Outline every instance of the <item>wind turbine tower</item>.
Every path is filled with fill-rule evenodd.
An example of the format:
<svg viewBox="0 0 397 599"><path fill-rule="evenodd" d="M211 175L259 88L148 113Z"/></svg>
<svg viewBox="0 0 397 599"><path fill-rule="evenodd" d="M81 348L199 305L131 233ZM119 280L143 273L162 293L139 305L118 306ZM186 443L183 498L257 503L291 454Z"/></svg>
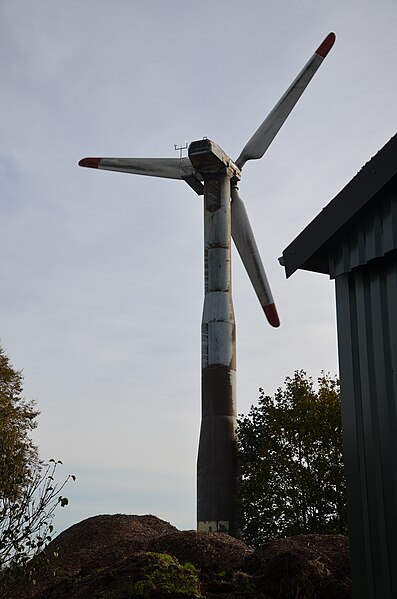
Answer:
<svg viewBox="0 0 397 599"><path fill-rule="evenodd" d="M207 531L223 531L238 537L237 499L238 485L236 419L236 340L231 281L231 241L232 237L268 321L275 328L280 324L278 315L244 204L238 193L238 184L244 164L249 160L261 158L266 151L334 43L336 34L330 33L321 44L273 109L247 143L235 162L214 142L206 138L190 143L187 158L85 158L79 161L79 166L152 176L185 180L198 195L204 195L204 287L205 291L202 321L202 416L197 467L197 529Z"/></svg>

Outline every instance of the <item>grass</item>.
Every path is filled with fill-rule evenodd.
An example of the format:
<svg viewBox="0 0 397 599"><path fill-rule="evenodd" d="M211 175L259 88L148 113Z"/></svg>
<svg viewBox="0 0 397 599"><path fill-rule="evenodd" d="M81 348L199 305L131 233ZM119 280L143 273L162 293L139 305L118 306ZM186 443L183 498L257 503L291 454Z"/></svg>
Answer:
<svg viewBox="0 0 397 599"><path fill-rule="evenodd" d="M144 578L140 580L128 585L127 591L130 598L137 598L148 599L156 597L165 597L169 596L186 597L201 599L199 580L197 571L194 565L188 562L182 565L171 555L160 553L149 552L147 555L147 564L144 574Z"/></svg>

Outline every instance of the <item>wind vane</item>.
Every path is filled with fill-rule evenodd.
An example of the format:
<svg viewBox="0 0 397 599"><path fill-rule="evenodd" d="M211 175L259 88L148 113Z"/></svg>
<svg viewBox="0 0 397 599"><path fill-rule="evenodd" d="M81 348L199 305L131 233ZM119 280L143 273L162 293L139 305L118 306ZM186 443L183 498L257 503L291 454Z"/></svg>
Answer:
<svg viewBox="0 0 397 599"><path fill-rule="evenodd" d="M244 147L236 161L231 160L219 146L207 138L189 143L188 158L182 158L182 148L174 148L181 151L181 158L85 158L79 161L79 166L151 176L185 180L198 195L204 195L204 273L205 293L202 320L202 416L197 465L197 529L208 531L223 531L238 536L237 507L238 474L237 469L236 401L236 363L235 326L231 282L231 241L232 237L267 319L274 328L280 324L276 308L244 204L238 193L238 184L244 164L248 161L262 157L335 42L335 34L330 32L270 113Z"/></svg>

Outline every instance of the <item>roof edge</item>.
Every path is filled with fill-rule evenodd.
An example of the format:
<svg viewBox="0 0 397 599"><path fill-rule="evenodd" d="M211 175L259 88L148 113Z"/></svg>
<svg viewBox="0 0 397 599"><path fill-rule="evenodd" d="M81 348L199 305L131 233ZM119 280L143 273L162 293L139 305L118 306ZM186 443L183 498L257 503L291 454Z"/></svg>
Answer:
<svg viewBox="0 0 397 599"><path fill-rule="evenodd" d="M350 219L370 201L390 180L397 172L397 133L362 168L357 174L329 203L283 251L279 261L284 268L288 279L297 269L305 269L305 264L311 260L315 254L319 254L328 245L330 241ZM323 267L313 271L329 274Z"/></svg>

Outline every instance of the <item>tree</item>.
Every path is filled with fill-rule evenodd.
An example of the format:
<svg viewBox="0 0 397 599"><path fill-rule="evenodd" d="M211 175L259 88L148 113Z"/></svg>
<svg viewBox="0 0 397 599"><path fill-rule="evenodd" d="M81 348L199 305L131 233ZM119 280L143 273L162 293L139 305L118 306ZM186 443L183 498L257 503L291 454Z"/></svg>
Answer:
<svg viewBox="0 0 397 599"><path fill-rule="evenodd" d="M316 533L341 533L346 531L346 493L343 466L339 382L324 374L319 378L317 392L312 381L303 370L295 372L293 378L286 377L284 388L279 388L273 398L265 395L261 388L258 407L252 406L248 416L240 416L238 423L239 449L239 461L241 477L241 494L240 501L243 538L252 545L259 545L271 539L299 534Z"/></svg>
<svg viewBox="0 0 397 599"><path fill-rule="evenodd" d="M34 576L35 563L30 562L31 558L42 551L50 541L54 528L52 522L57 505L63 507L68 504L68 499L60 494L69 479L75 480L75 475L69 475L64 482L59 484L55 482L55 473L60 461L50 460L48 464L40 460L37 447L28 435L37 425L36 419L39 413L34 406L34 402L25 400L22 395L22 373L13 368L4 350L0 347L0 596L6 597L15 578L20 575Z"/></svg>
<svg viewBox="0 0 397 599"><path fill-rule="evenodd" d="M31 469L38 459L38 450L28 435L37 425L36 419L39 413L34 406L34 402L25 400L22 395L22 384L23 380L22 373L11 366L9 359L0 346L0 497L12 500L16 500L23 487L32 475Z"/></svg>
<svg viewBox="0 0 397 599"><path fill-rule="evenodd" d="M52 522L55 510L58 505L65 507L68 503L68 499L59 494L71 477L75 481L75 475L69 475L63 483L59 484L55 482L56 468L63 462L51 459L48 464L37 462L32 466L30 479L20 488L17 500L0 497L0 569L23 566L35 555L41 551L51 541L54 528Z"/></svg>

